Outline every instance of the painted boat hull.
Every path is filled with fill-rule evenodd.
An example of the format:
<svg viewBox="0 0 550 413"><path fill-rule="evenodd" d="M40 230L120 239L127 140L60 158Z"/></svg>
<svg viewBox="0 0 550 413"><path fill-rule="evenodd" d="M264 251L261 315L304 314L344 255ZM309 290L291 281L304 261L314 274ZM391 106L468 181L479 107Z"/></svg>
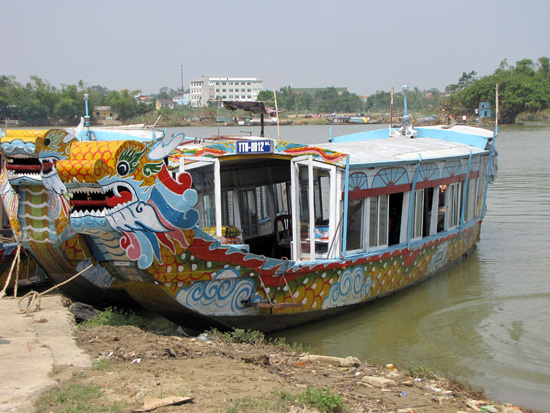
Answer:
<svg viewBox="0 0 550 413"><path fill-rule="evenodd" d="M234 328L258 330L267 333L289 328L324 319L356 309L380 298L390 295L423 281L462 259L474 248L480 232L481 221L474 225L438 239L429 240L413 248L396 248L389 252L339 263L314 265L308 270L300 269L296 275L289 269L285 274L288 283L283 283L280 275L271 275L267 272L259 276L214 279L189 283L174 279L167 283L157 278L149 280L127 279L128 274L138 270L125 267L116 268L111 264L107 264L108 271L118 278L125 278L121 285L141 305L184 327L199 331L212 328L227 330ZM216 256L214 245L206 245L206 254ZM213 268L225 264L211 261L209 265ZM270 299L262 286L262 282L269 287ZM242 273L246 274L255 270L241 268ZM249 254L241 253L246 257L243 262L253 258ZM235 255L239 253L225 249L227 254ZM249 287L245 293L244 283ZM192 290L188 291L188 283Z"/></svg>

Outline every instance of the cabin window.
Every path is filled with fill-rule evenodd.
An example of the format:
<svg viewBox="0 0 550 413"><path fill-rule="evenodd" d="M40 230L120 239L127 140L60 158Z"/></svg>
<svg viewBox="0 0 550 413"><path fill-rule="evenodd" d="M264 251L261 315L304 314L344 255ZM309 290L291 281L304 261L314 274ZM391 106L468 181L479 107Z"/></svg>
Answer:
<svg viewBox="0 0 550 413"><path fill-rule="evenodd" d="M212 194L206 194L202 197L203 209L204 213L202 227L215 227L215 203L214 198Z"/></svg>
<svg viewBox="0 0 550 413"><path fill-rule="evenodd" d="M192 181L192 188L196 190L198 195L198 200L196 206L199 213L199 220L198 225L202 228L209 228L213 227L215 231L216 223L215 188L214 173L213 164L203 164L198 162L194 164L186 165L186 171L191 175Z"/></svg>
<svg viewBox="0 0 550 413"><path fill-rule="evenodd" d="M235 213L234 208L233 191L229 190L222 193L222 225L226 225L235 226L235 222L234 215Z"/></svg>
<svg viewBox="0 0 550 413"><path fill-rule="evenodd" d="M254 189L249 189L247 190L243 190L239 192L239 202L241 217L241 227L242 233L245 238L258 234L258 222L256 198L256 194Z"/></svg>
<svg viewBox="0 0 550 413"><path fill-rule="evenodd" d="M424 205L424 190L415 190L413 198L413 204L411 224L411 238L414 239L421 238L423 235L423 227Z"/></svg>
<svg viewBox="0 0 550 413"><path fill-rule="evenodd" d="M401 239L402 225L401 226L402 220L403 205L404 193L395 193L390 195L389 196L389 204L388 227L388 246L396 245L400 243Z"/></svg>
<svg viewBox="0 0 550 413"><path fill-rule="evenodd" d="M346 247L347 251L363 250L364 246L363 238L365 233L363 224L364 220L364 207L365 201L362 199L351 199L348 203L348 211L347 230Z"/></svg>
<svg viewBox="0 0 550 413"><path fill-rule="evenodd" d="M437 233L441 232L445 230L446 203L446 197L447 185L440 185L438 189L438 201L437 224Z"/></svg>
<svg viewBox="0 0 550 413"><path fill-rule="evenodd" d="M267 187L266 185L239 191L239 205L241 224L241 228L244 238L256 237L266 235L272 233L271 220L269 213L268 202Z"/></svg>
<svg viewBox="0 0 550 413"><path fill-rule="evenodd" d="M313 179L313 209L314 225L313 232L315 240L317 253L322 253L327 251L328 233L328 222L330 188L330 182L329 171L318 168L314 168ZM299 165L300 197L300 215L302 246L305 252L309 252L310 248L310 215L309 178L309 169L307 165Z"/></svg>
<svg viewBox="0 0 550 413"><path fill-rule="evenodd" d="M386 246L388 243L388 236L389 195L380 195L380 196L368 198L369 202L369 247L373 248L381 246Z"/></svg>
<svg viewBox="0 0 550 413"><path fill-rule="evenodd" d="M461 202L460 204L461 195L460 191L461 183L462 182L450 184L447 189L446 200L447 209L446 222L446 229L450 229L455 227L459 225L460 211Z"/></svg>
<svg viewBox="0 0 550 413"><path fill-rule="evenodd" d="M292 173L293 193L293 231L294 237L293 256L297 259L308 259L326 258L330 252L334 252L336 248L329 251L329 245L334 246L331 242L331 229L330 224L333 211L330 206L335 204L336 192L335 180L333 176L335 172L335 167L317 162L308 157L306 160L299 159L293 160L295 166Z"/></svg>
<svg viewBox="0 0 550 413"><path fill-rule="evenodd" d="M264 185L265 186L257 187L256 190L256 196L258 207L258 216L260 220L264 219L269 218L268 207L267 191L267 187Z"/></svg>
<svg viewBox="0 0 550 413"><path fill-rule="evenodd" d="M431 228L432 222L432 217L434 201L434 192L435 192L433 187L424 189L424 202L423 231L422 236L424 237L429 236L432 232Z"/></svg>
<svg viewBox="0 0 550 413"><path fill-rule="evenodd" d="M278 183L274 185L274 194L276 206L276 214L289 214L290 208L290 200L288 195L290 192L290 183L282 182L284 183Z"/></svg>
<svg viewBox="0 0 550 413"><path fill-rule="evenodd" d="M257 215L258 219L258 236L264 236L272 233L272 227L270 214L269 207L268 186L264 185L256 188Z"/></svg>
<svg viewBox="0 0 550 413"><path fill-rule="evenodd" d="M464 216L464 222L468 222L474 219L475 216L476 198L478 182L478 177L474 178L471 178L468 183L468 187L466 193L466 198Z"/></svg>

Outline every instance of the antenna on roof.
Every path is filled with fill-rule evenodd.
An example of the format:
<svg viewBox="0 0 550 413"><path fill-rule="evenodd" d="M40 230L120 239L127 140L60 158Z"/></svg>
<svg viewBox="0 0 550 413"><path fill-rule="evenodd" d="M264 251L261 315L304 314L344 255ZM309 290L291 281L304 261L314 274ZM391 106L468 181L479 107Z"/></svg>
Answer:
<svg viewBox="0 0 550 413"><path fill-rule="evenodd" d="M407 91L408 87L409 86L406 85L402 86L404 94L404 117L403 115L404 120L404 124L407 125L409 124L409 118L407 104Z"/></svg>

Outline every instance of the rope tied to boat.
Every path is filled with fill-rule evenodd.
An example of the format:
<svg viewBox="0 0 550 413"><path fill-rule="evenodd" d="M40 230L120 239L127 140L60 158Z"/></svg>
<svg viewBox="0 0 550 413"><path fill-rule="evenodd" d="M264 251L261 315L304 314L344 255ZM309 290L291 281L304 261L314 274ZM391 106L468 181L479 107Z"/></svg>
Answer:
<svg viewBox="0 0 550 413"><path fill-rule="evenodd" d="M17 313L21 314L29 312L32 306L36 302L36 308L32 311L40 311L41 297L57 288L62 286L68 283L94 266L91 264L81 271L70 278L41 293L35 291L31 291L20 298L17 304ZM24 299L28 300L26 308L21 308L21 304Z"/></svg>
<svg viewBox="0 0 550 413"><path fill-rule="evenodd" d="M16 276L14 284L14 292L13 297L15 298L17 295L17 289L19 278L20 252L21 254L21 244L18 243L16 255L13 261L6 281L4 287L0 293L0 298L4 298L6 295L6 291L10 283L13 273L14 267L16 267Z"/></svg>

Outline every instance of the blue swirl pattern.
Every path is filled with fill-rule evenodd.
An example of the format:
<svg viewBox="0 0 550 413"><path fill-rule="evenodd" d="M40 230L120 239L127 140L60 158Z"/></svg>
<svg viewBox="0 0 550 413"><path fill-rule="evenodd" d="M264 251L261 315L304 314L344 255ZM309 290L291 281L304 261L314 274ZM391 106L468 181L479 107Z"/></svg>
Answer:
<svg viewBox="0 0 550 413"><path fill-rule="evenodd" d="M323 302L322 308L324 309L355 304L363 300L369 295L372 283L369 275L365 280L365 273L362 266L355 266L355 267L344 270L339 279L331 287L326 297Z"/></svg>
<svg viewBox="0 0 550 413"><path fill-rule="evenodd" d="M255 284L251 279L239 278L223 278L210 281L200 281L192 283L189 287L184 287L180 289L176 295L176 300L186 307L195 311L212 316L231 315L241 315L247 313L255 313L257 310L245 307L242 301L248 300L255 291Z"/></svg>

